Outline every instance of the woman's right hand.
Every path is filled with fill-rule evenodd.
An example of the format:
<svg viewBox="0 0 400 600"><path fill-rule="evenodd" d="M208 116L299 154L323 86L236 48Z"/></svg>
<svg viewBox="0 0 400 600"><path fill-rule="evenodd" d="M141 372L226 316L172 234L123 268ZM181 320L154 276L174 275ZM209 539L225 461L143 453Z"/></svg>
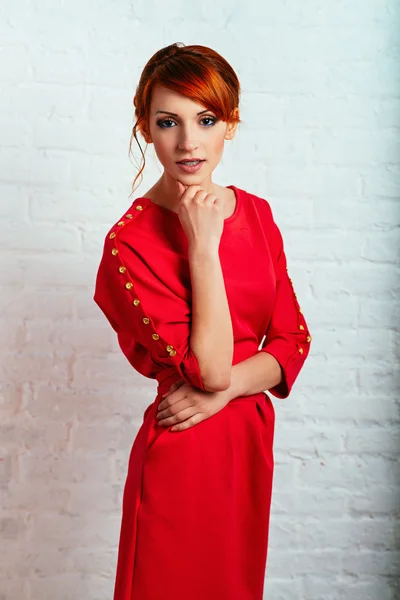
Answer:
<svg viewBox="0 0 400 600"><path fill-rule="evenodd" d="M222 202L216 195L207 193L200 185L196 185L184 186L180 181L176 180L177 188L177 192L180 199L178 207L178 215L185 233L188 239L189 246L194 246L199 245L209 249L218 249L224 225L223 206Z"/></svg>

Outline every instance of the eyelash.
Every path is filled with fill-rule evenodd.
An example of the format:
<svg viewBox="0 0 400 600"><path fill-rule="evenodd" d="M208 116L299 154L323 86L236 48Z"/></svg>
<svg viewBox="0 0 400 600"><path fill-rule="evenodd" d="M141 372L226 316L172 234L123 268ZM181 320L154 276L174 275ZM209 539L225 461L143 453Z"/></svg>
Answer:
<svg viewBox="0 0 400 600"><path fill-rule="evenodd" d="M209 116L208 116L201 118L201 121L206 120L212 121L212 125L206 125L202 127L208 128L212 127L218 120L217 118ZM171 119L172 118L168 118L161 120L157 121L157 125L162 128L167 129L171 128L172 127L164 126L163 123L168 122L176 122Z"/></svg>

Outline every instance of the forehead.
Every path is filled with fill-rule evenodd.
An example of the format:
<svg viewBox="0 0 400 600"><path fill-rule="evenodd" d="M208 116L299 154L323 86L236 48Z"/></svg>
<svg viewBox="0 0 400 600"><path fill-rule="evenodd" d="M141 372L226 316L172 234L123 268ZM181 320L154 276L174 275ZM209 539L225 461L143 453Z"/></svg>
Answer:
<svg viewBox="0 0 400 600"><path fill-rule="evenodd" d="M189 114L193 112L196 113L207 108L203 105L196 102L184 95L180 93L157 84L153 88L152 94L151 107L151 113L153 114L158 110L163 110L180 114L186 113Z"/></svg>

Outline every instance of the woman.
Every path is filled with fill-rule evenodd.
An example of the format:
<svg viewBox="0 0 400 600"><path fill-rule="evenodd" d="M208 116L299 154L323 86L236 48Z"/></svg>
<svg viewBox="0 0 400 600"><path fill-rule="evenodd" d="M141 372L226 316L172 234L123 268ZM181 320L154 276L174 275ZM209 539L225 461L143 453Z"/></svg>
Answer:
<svg viewBox="0 0 400 600"><path fill-rule="evenodd" d="M107 234L93 297L117 333L119 345L133 368L158 382L157 395L147 409L132 448L125 487L114 600L262 600L263 593L273 472L274 408L266 390L279 399L287 397L308 354L311 338L288 275L282 237L266 200L232 185L223 188L210 179L222 156L225 140L233 139L239 121L239 82L231 66L216 52L206 47L174 44L158 51L145 66L134 99L136 123L132 133L140 132L148 144L152 143L165 171L153 187L135 201Z"/></svg>

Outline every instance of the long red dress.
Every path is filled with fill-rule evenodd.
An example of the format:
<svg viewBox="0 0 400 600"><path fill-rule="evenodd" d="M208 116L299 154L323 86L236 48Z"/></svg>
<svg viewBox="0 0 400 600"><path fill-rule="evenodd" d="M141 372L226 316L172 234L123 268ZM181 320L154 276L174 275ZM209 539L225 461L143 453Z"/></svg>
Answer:
<svg viewBox="0 0 400 600"><path fill-rule="evenodd" d="M197 361L190 347L191 293L187 238L176 213L142 197L137 198L106 236L103 254L98 271L94 298L116 332L120 348L134 369L158 382L156 399L145 410L142 423L131 449L124 494L114 600L262 600L266 564L273 469L274 408L270 398L265 392L235 398L215 415L183 431L171 432L169 427L157 427L157 406L174 381L182 378L191 385L204 389ZM287 398L309 352L311 337L288 274L281 232L274 221L268 201L231 185L236 195L235 213L225 220L219 251L234 333L234 365L261 350L272 354L282 366L283 380L269 393L278 398Z"/></svg>

